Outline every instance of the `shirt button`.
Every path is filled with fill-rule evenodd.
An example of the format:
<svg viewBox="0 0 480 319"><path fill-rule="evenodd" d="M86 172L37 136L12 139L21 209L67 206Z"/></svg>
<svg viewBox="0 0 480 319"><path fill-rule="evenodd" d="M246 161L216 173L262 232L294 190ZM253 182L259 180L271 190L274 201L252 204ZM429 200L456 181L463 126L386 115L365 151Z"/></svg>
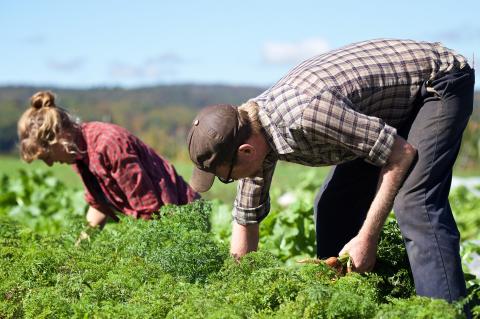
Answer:
<svg viewBox="0 0 480 319"><path fill-rule="evenodd" d="M196 119L193 124L196 126L198 126L199 122L199 121L200 120Z"/></svg>

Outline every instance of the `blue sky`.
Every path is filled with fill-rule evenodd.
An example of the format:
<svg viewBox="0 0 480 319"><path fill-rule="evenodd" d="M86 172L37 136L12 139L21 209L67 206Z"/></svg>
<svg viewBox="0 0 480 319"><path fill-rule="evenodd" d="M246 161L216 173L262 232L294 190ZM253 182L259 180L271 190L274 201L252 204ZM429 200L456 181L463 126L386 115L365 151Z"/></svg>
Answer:
<svg viewBox="0 0 480 319"><path fill-rule="evenodd" d="M0 5L0 85L31 85L73 87L115 86L130 87L177 83L192 83L270 86L301 59L360 40L383 37L439 41L465 55L471 62L474 52L477 58L476 65L480 64L480 0L460 1L387 1L309 1L305 0L285 1L181 1L124 1L102 0L67 1L1 0Z"/></svg>

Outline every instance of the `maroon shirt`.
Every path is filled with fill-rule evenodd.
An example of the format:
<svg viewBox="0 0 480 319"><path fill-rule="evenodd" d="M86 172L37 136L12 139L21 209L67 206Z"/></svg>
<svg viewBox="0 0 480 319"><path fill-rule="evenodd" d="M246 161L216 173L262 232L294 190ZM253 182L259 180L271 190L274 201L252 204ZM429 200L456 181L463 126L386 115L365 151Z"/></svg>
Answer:
<svg viewBox="0 0 480 319"><path fill-rule="evenodd" d="M76 164L73 164L74 170L81 176L85 186L85 199L89 205L103 212L110 207L127 215L147 219L161 207L165 204L186 204L200 197L176 172L173 166L135 136L123 128L113 124L98 122L88 122L81 125L82 135L78 142L80 149L86 149L85 153L81 155Z"/></svg>

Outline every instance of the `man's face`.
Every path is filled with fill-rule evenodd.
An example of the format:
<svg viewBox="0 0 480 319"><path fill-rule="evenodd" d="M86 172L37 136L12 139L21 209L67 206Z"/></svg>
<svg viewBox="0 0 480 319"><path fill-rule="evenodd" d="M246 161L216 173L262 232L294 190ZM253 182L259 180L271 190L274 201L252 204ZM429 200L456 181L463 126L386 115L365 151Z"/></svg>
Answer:
<svg viewBox="0 0 480 319"><path fill-rule="evenodd" d="M251 161L247 162L242 158L238 158L235 165L233 165L230 176L232 179L237 180L244 178L252 178L258 175L261 170L262 166L262 161ZM215 173L216 176L224 180L227 179L230 169L231 163L224 163L218 167Z"/></svg>
<svg viewBox="0 0 480 319"><path fill-rule="evenodd" d="M235 180L246 178L261 177L263 164L264 161L269 149L268 145L263 136L259 135L254 135L247 142L239 146L233 161L234 165L230 162L226 162L216 168L215 175L225 182L229 177Z"/></svg>

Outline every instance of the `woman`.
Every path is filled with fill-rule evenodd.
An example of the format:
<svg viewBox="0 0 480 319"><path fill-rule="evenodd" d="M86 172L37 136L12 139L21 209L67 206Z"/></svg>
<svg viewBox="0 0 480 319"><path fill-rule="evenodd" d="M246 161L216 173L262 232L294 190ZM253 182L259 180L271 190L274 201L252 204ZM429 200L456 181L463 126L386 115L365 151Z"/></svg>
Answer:
<svg viewBox="0 0 480 319"><path fill-rule="evenodd" d="M86 217L89 225L103 227L108 217L118 220L114 212L118 211L136 218L150 219L164 204L186 204L200 197L178 174L172 166L139 139L123 128L113 124L98 122L79 123L65 110L56 106L54 94L45 90L33 95L30 100L31 106L21 117L18 123L18 130L21 158L29 163L37 159L43 160L50 167L56 162L70 164L81 177L85 187L85 198L90 207Z"/></svg>

